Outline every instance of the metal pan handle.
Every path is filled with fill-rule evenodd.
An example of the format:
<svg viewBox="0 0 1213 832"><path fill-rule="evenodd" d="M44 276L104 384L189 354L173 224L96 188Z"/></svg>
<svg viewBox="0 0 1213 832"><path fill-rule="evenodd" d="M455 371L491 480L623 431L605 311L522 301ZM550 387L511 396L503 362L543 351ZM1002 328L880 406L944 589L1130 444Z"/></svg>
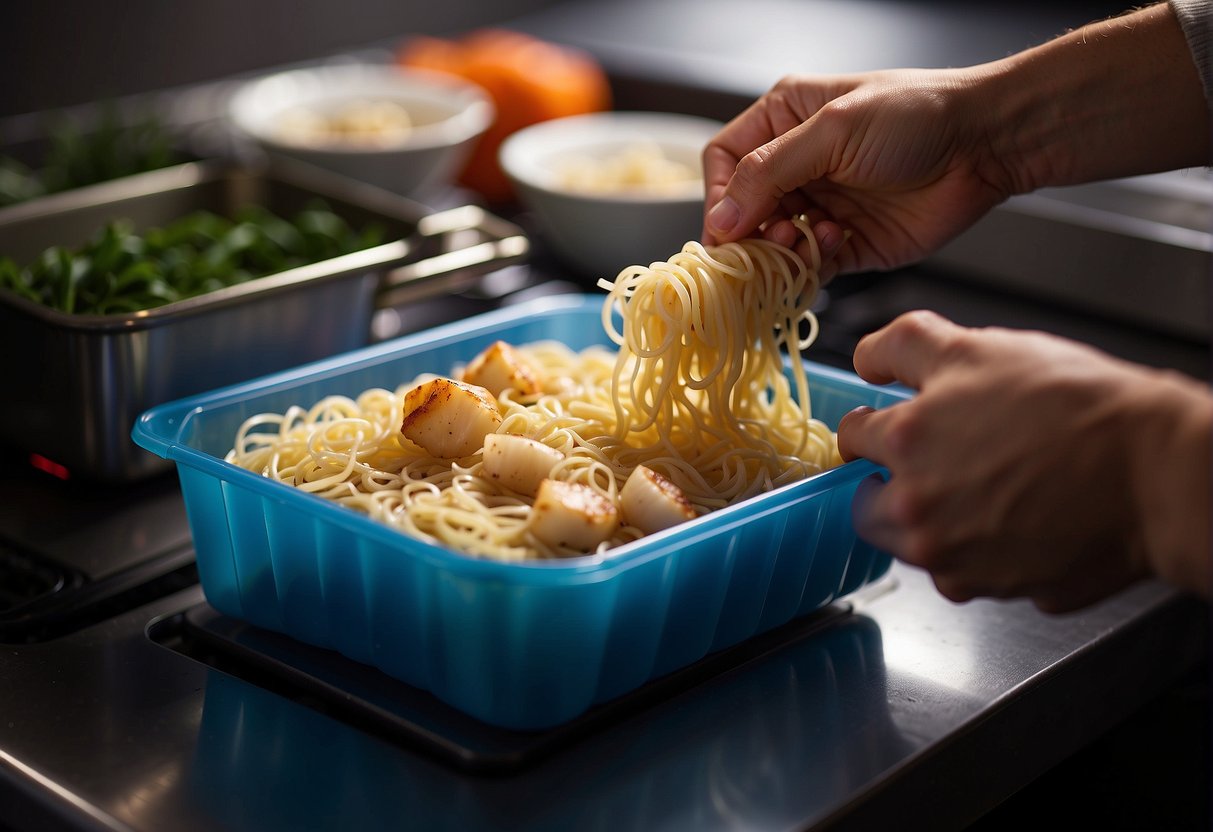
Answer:
<svg viewBox="0 0 1213 832"><path fill-rule="evenodd" d="M418 222L416 245L425 245L427 240L451 237L443 244L453 246L448 250L393 269L386 273L379 286L376 301L380 307L397 305L431 293L435 290L447 291L488 273L524 261L530 253L530 242L519 227L476 206L466 205L425 216Z"/></svg>

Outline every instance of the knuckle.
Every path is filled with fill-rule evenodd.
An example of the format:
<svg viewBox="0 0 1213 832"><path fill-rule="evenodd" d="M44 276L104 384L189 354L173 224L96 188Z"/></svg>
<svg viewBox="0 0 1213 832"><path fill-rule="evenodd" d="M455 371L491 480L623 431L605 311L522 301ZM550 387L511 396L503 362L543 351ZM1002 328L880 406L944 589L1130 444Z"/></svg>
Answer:
<svg viewBox="0 0 1213 832"><path fill-rule="evenodd" d="M844 96L834 98L823 103L821 107L815 113L813 118L819 129L830 130L834 129L841 130L848 129L853 117L857 105L855 97Z"/></svg>
<svg viewBox="0 0 1213 832"><path fill-rule="evenodd" d="M795 90L801 85L801 76L794 74L787 74L778 79L775 84L771 87L770 94L785 94Z"/></svg>
<svg viewBox="0 0 1213 832"><path fill-rule="evenodd" d="M749 152L741 159L738 165L736 175L746 182L756 182L763 178L769 169L770 163L770 150L764 145Z"/></svg>
<svg viewBox="0 0 1213 832"><path fill-rule="evenodd" d="M957 603L962 603L972 600L977 597L977 593L973 591L967 582L949 575L936 575L931 576L935 585L940 594L950 601Z"/></svg>
<svg viewBox="0 0 1213 832"><path fill-rule="evenodd" d="M980 346L979 340L973 337L973 330L955 324L934 311L922 309L902 313L887 327L892 349L899 351L908 350L915 345L929 343L934 353L946 361L966 361L974 357Z"/></svg>
<svg viewBox="0 0 1213 832"><path fill-rule="evenodd" d="M896 318L893 323L896 332L906 338L921 338L935 332L944 320L939 314L927 309L918 309L903 313Z"/></svg>
<svg viewBox="0 0 1213 832"><path fill-rule="evenodd" d="M746 154L739 162L734 172L733 185L748 194L773 195L777 200L783 193L774 182L772 177L773 165L771 147L765 145Z"/></svg>
<svg viewBox="0 0 1213 832"><path fill-rule="evenodd" d="M976 358L980 350L980 341L973 337L972 331L949 324L947 328L939 336L939 354L946 363L968 363Z"/></svg>

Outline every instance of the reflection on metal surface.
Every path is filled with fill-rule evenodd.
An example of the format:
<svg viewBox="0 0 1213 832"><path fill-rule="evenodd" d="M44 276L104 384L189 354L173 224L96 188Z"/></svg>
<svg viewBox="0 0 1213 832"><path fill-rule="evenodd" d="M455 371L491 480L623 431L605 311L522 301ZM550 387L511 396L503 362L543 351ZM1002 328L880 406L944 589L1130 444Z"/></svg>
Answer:
<svg viewBox="0 0 1213 832"><path fill-rule="evenodd" d="M897 668L900 673L929 679L931 688L944 687L954 695L964 696L977 686L981 675L989 672L988 666L979 666L970 641L941 633L935 639L923 639L918 631L892 628L883 635L890 655L897 655Z"/></svg>
<svg viewBox="0 0 1213 832"><path fill-rule="evenodd" d="M831 809L837 798L904 755L904 742L887 716L882 636L870 618L849 615L832 626L655 707L517 776L497 778L452 778L443 766L398 753L392 745L220 672L209 672L197 752L187 779L194 804L228 829L324 827L364 828L403 818L428 829L651 829L694 818L697 828L788 826Z"/></svg>
<svg viewBox="0 0 1213 832"><path fill-rule="evenodd" d="M124 832L126 827L97 808L91 805L51 778L24 763L18 758L0 749L0 764L33 783L62 802L67 808L64 814L77 814L88 821L94 828L112 830L116 832Z"/></svg>
<svg viewBox="0 0 1213 832"><path fill-rule="evenodd" d="M20 809L50 800L58 811L115 818L136 808L129 795L143 794L128 829L249 831L380 828L396 825L438 829L643 829L808 828L838 820L860 829L891 829L908 816L929 817L941 827L960 828L1140 704L1207 651L1207 607L1196 616L1164 587L1146 583L1076 616L1047 617L1020 603L947 604L921 573L895 563L896 590L854 601L857 610L796 641L780 640L775 649L602 730L513 776L471 776L290 699L217 670L155 642L146 630L204 602L197 586L55 640L0 649L0 757L11 776L0 783L0 804ZM965 691L933 681L950 678L948 646L962 643L980 668ZM905 643L938 642L940 649L904 654ZM1000 759L1000 765L974 770L973 759Z"/></svg>
<svg viewBox="0 0 1213 832"><path fill-rule="evenodd" d="M927 262L967 281L1000 287L1095 314L1207 345L1210 337L1210 278L1213 274L1213 239L1208 223L1213 211L1213 179L1199 172L1179 171L1166 174L1044 190L1011 198L931 257Z"/></svg>
<svg viewBox="0 0 1213 832"><path fill-rule="evenodd" d="M117 804L114 810L118 819L137 827L149 818L164 817L170 813L166 811L165 803L172 804L182 776L180 761L169 761L159 770L150 772Z"/></svg>

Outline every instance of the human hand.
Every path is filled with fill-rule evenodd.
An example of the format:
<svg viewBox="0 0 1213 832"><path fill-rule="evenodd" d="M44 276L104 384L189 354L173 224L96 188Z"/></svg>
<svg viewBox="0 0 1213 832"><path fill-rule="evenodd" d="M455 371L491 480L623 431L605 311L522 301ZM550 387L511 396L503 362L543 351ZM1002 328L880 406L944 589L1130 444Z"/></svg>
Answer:
<svg viewBox="0 0 1213 832"><path fill-rule="evenodd" d="M1184 588L1208 593L1213 402L1206 388L1176 374L1150 370L1120 361L1077 343L1041 333L962 328L930 312L915 312L862 339L855 351L855 371L873 383L900 381L919 390L917 397L877 412L863 407L845 416L839 427L839 448L845 460L863 456L888 468L888 482L865 484L854 503L855 530L870 543L930 572L942 595L959 602L979 596L1029 596L1045 612L1061 612L1085 606L1152 572Z"/></svg>
<svg viewBox="0 0 1213 832"><path fill-rule="evenodd" d="M822 279L839 272L894 268L918 260L938 248L1008 196L1046 186L1059 186L1210 163L1210 122L1201 79L1171 5L1160 3L1081 27L1040 45L979 66L945 69L903 69L844 76L786 78L724 127L703 152L706 190L703 243L729 242L755 233L796 248L806 260L811 251L786 218L803 212L809 216L824 259ZM853 234L843 246L843 230Z"/></svg>
<svg viewBox="0 0 1213 832"><path fill-rule="evenodd" d="M990 146L991 130L979 91L982 69L964 70L902 70L841 77L794 77L785 79L722 129L703 151L706 191L703 242L722 243L748 236L765 223L764 237L798 249L807 260L810 252L787 217L807 213L823 255L823 280L838 272L893 268L920 259L960 232L1019 187L1004 157ZM852 235L844 247L844 230Z"/></svg>

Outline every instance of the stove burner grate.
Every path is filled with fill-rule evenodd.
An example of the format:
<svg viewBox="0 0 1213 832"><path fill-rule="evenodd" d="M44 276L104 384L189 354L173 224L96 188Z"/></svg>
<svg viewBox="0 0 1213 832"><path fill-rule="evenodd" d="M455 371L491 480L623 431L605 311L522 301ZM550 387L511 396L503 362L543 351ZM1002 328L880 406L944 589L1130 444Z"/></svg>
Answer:
<svg viewBox="0 0 1213 832"><path fill-rule="evenodd" d="M26 552L0 541L0 644L26 644L44 642L84 628L196 584L198 580L192 548L181 549L100 580L91 580L83 574L36 554Z"/></svg>

